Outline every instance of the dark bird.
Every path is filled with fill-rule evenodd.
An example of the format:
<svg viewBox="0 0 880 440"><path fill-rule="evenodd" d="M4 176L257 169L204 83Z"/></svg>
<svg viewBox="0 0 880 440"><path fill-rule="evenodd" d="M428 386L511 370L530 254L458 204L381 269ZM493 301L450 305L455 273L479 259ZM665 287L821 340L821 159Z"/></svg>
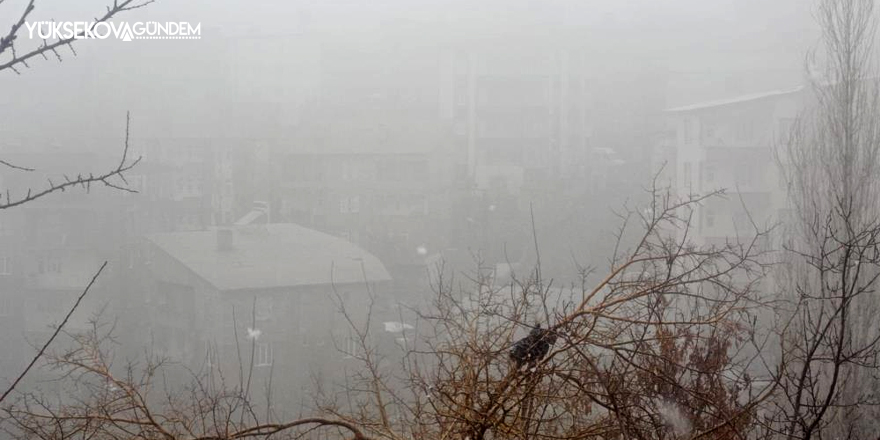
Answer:
<svg viewBox="0 0 880 440"><path fill-rule="evenodd" d="M543 329L540 324L536 325L527 336L517 341L513 346L510 352L510 357L515 362L517 370L524 365L533 367L548 354L557 337L556 333L548 329Z"/></svg>

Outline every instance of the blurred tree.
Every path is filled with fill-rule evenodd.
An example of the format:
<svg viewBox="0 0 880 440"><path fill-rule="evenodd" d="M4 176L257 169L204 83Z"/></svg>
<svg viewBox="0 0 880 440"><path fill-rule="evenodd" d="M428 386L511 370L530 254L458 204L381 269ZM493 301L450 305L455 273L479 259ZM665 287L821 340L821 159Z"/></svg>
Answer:
<svg viewBox="0 0 880 440"><path fill-rule="evenodd" d="M784 363L778 377L782 392L769 419L774 431L789 439L833 438L846 439L876 438L880 383L876 377L880 352L880 333L875 322L878 310L877 279L880 274L880 210L876 201L880 195L880 98L874 60L876 24L873 0L821 0L816 14L822 29L822 50L808 59L812 77L812 103L797 123L779 157L788 182L788 193L793 213L785 243L787 257L778 274L784 299L778 331ZM818 65L826 66L818 72L811 69Z"/></svg>

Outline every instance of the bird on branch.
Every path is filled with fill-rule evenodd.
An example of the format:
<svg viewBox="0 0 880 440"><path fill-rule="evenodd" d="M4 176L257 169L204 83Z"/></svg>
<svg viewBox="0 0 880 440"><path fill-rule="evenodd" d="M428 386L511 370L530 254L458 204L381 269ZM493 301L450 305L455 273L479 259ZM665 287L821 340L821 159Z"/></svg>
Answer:
<svg viewBox="0 0 880 440"><path fill-rule="evenodd" d="M517 341L513 346L510 352L510 357L515 363L518 370L524 365L533 367L548 354L552 345L556 343L557 336L555 332L549 329L542 328L540 323L537 323L527 336Z"/></svg>

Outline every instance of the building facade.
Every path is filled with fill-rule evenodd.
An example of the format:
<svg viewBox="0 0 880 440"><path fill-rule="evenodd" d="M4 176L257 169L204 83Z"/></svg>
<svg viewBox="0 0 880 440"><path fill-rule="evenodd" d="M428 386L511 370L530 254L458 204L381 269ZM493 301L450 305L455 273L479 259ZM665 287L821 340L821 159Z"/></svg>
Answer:
<svg viewBox="0 0 880 440"><path fill-rule="evenodd" d="M758 228L767 227L784 215L785 203L785 182L779 171L775 153L777 147L785 146L798 113L804 106L807 92L803 87L746 95L734 98L673 108L666 111L671 135L663 149L672 166L668 168L676 192L681 198L690 194L703 194L722 189L727 193L725 198L713 198L698 206L693 222L691 235L701 244L722 243L729 238L753 236L756 224Z"/></svg>
<svg viewBox="0 0 880 440"><path fill-rule="evenodd" d="M237 381L240 371L249 372L254 382L255 401L264 403L266 387L271 382L273 398L290 410L319 379L329 381L340 378L348 361L353 364L362 347L353 326L366 326L367 311L372 306L374 324L380 325L383 318L396 316L392 301L386 294L391 278L384 266L376 257L346 240L290 223L271 223L214 228L204 231L187 231L149 235L147 239L150 251L143 264L150 282L137 310L148 315L149 329L137 346L151 343L155 352L181 363L194 371L209 372ZM341 311L343 306L352 323Z"/></svg>

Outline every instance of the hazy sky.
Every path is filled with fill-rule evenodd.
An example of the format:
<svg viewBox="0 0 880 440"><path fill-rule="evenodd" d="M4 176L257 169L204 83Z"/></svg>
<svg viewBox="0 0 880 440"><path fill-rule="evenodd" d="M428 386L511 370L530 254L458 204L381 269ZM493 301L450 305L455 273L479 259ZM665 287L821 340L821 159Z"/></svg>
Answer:
<svg viewBox="0 0 880 440"><path fill-rule="evenodd" d="M582 39L603 58L596 62L638 66L646 62L670 72L666 96L670 106L733 92L787 86L798 81L803 53L816 42L809 2L801 0L733 0L619 1L427 0L413 1L393 0L249 1L159 0L145 8L127 13L118 19L202 22L202 41L83 41L75 47L80 56L62 62L37 60L21 77L9 72L0 89L9 104L2 111L1 134L29 133L60 137L74 131L86 136L102 131L117 130L125 110L132 109L140 134L152 136L210 136L213 127L229 126L227 118L255 133L267 117L259 111L270 111L288 96L293 100L313 86L322 48L331 40L334 44L361 43L382 34L381 44L417 44L421 41L452 40L465 43L487 37L495 38L563 35ZM77 2L41 0L31 19L87 20L103 11L104 2L92 0ZM23 1L9 1L0 6L0 16L11 17ZM742 76L733 88L725 78L732 74ZM626 89L628 84L609 84Z"/></svg>

